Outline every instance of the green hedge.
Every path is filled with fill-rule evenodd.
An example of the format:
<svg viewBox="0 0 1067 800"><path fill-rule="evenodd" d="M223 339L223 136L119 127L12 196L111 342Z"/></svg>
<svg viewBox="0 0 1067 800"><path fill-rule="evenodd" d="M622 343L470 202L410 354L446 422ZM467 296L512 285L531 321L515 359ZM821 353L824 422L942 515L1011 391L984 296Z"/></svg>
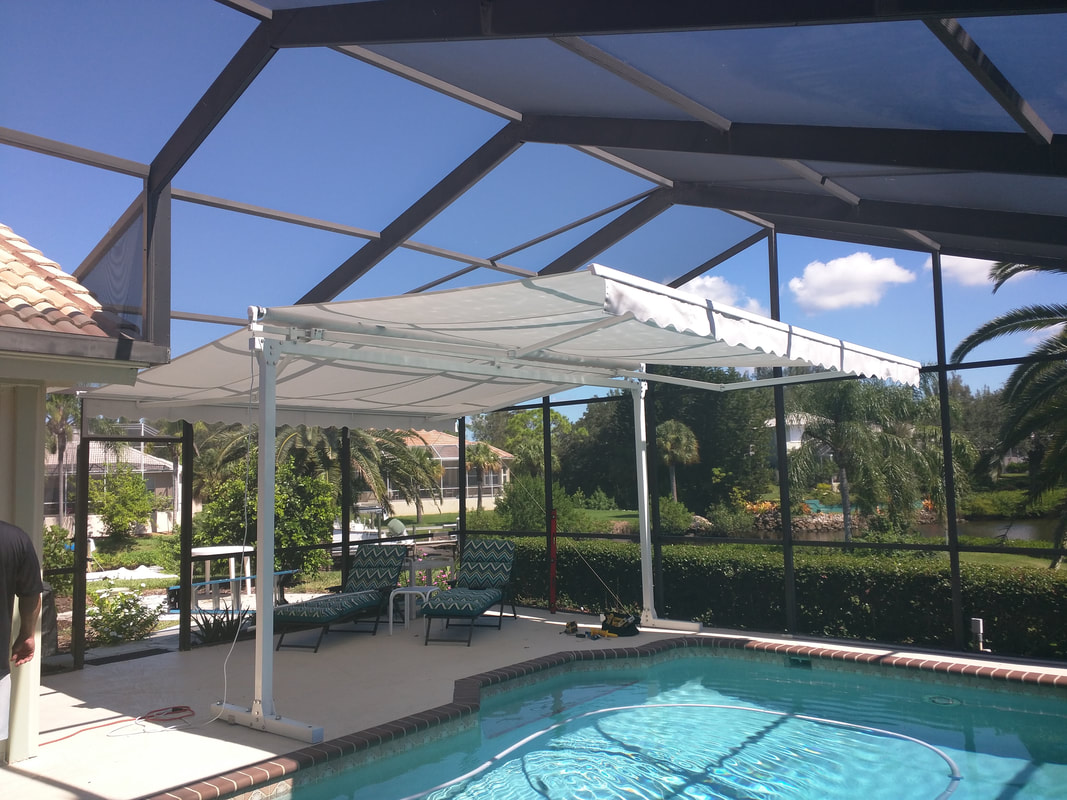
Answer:
<svg viewBox="0 0 1067 800"><path fill-rule="evenodd" d="M799 634L952 649L953 643L949 565L944 558L857 558L846 554L798 553L795 562ZM714 627L767 632L783 631L785 624L784 573L781 550L776 547L669 545L662 548L666 618L697 620ZM984 619L987 645L1000 654L1028 657L1067 659L1067 571L962 564L960 570L965 621L977 616ZM636 543L562 540L557 547L557 601L560 608L601 611L618 607L634 611L640 607L640 553ZM513 579L515 600L534 607L547 607L545 541L539 538L518 538Z"/></svg>

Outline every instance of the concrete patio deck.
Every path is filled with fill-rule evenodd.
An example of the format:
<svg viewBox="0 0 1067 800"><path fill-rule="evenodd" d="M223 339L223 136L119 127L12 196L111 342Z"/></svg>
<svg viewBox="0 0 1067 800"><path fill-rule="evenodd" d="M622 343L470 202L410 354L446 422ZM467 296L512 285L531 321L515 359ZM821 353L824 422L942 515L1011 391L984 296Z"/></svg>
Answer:
<svg viewBox="0 0 1067 800"><path fill-rule="evenodd" d="M252 702L254 641L206 647L178 653L175 633L164 633L144 642L93 651L84 670L47 675L42 678L40 717L41 746L37 757L0 769L0 796L55 800L127 800L156 793L305 747L301 741L212 720L211 705L219 700L246 707ZM505 619L503 629L476 630L473 644L423 644L424 621L416 619L408 630L398 624L392 637L384 626L377 635L330 633L317 654L305 649L276 652L274 694L276 711L283 716L324 727L327 740L451 702L454 680L565 650L600 649L642 644L691 632L644 629L638 638L590 640L561 635L565 623L573 618L581 626L596 627L597 617L519 609L519 620ZM977 664L982 673L1017 677L1021 671L1067 688L1067 670L1055 665L1002 664L992 660L906 652L896 649L832 645L839 658L886 657L912 667L942 662ZM159 725L133 720L151 711L187 705L195 714L187 720ZM824 649L828 644L743 635L736 638L777 643L789 648L808 643ZM299 634L313 641L316 631ZM728 632L706 632L721 637Z"/></svg>

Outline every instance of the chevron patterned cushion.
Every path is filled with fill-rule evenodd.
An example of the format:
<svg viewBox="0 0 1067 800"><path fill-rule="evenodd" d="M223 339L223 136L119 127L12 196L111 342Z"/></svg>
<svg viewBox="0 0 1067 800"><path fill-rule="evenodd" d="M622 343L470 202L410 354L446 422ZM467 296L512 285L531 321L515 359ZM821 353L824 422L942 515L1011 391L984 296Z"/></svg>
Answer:
<svg viewBox="0 0 1067 800"><path fill-rule="evenodd" d="M344 593L350 593L371 590L380 591L393 588L397 585L407 552L407 547L392 545L372 545L364 544L359 546L353 555L349 577L344 587Z"/></svg>
<svg viewBox="0 0 1067 800"><path fill-rule="evenodd" d="M485 589L503 587L509 582L514 555L514 543L508 540L492 539L475 539L468 542L464 549L456 581L456 588Z"/></svg>
<svg viewBox="0 0 1067 800"><path fill-rule="evenodd" d="M422 613L428 617L477 617L502 600L502 591L498 589L475 589L457 588L436 593L426 600L422 607Z"/></svg>
<svg viewBox="0 0 1067 800"><path fill-rule="evenodd" d="M277 607L274 614L275 623L290 624L326 624L333 621L342 621L353 615L366 611L375 611L382 603L382 595L377 589L359 592L329 595L305 601Z"/></svg>

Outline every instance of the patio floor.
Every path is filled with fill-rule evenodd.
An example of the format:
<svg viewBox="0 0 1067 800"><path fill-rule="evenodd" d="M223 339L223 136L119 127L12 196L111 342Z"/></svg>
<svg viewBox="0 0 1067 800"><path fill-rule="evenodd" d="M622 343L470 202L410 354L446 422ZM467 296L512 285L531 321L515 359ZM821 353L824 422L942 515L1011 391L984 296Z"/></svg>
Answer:
<svg viewBox="0 0 1067 800"><path fill-rule="evenodd" d="M220 699L243 707L251 704L254 663L254 641L240 641L233 649L223 644L178 653L175 633L164 633L144 642L90 652L84 671L43 675L40 711L41 745L38 756L0 770L0 796L56 800L67 798L121 800L140 797L305 747L301 741L212 720L211 704ZM581 626L596 627L598 618L521 609L518 621L505 619L502 630L476 630L472 647L449 644L423 645L421 618L406 630L399 622L392 637L384 627L375 637L334 632L326 637L319 652L289 649L276 653L274 693L277 714L324 727L327 740L451 702L454 680L563 650L618 647L619 639L590 640L561 635L565 622L574 618ZM195 715L169 729L132 720L152 710L188 705ZM639 638L622 641L642 644L688 631L644 630ZM1034 667L1061 675L1067 683L1067 669ZM152 648L166 652L131 658ZM838 648L887 653L879 648ZM316 632L296 634L313 642ZM123 660L99 662L117 656Z"/></svg>

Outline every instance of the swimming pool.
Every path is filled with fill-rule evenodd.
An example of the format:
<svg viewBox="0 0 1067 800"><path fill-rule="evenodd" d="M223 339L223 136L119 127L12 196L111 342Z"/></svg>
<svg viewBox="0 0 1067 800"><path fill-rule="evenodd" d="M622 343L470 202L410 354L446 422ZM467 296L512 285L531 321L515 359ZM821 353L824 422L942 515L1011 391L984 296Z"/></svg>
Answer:
<svg viewBox="0 0 1067 800"><path fill-rule="evenodd" d="M492 688L482 700L480 714L402 742L394 742L387 757L365 750L350 768L321 770L294 785L292 800L476 799L577 798L853 798L868 800L1003 798L1042 800L1064 797L1067 784L1067 703L1061 691L1025 691L1002 684L991 688L978 681L876 676L809 659L696 650L669 651L654 658L573 664L562 674L541 673Z"/></svg>

